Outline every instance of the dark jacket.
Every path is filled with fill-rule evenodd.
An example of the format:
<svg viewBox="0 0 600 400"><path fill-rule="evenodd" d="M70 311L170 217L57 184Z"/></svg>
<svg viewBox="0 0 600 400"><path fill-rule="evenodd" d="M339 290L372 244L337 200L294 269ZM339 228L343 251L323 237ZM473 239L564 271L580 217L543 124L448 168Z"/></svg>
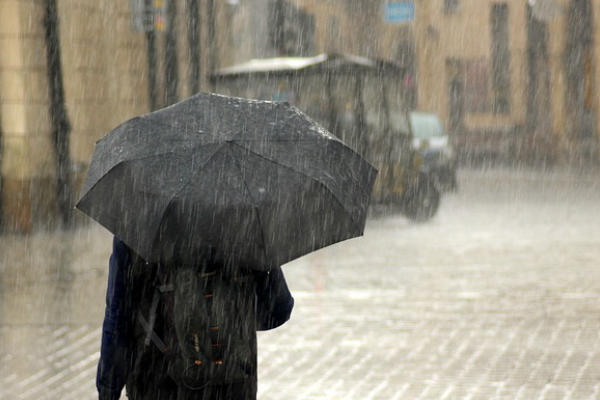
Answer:
<svg viewBox="0 0 600 400"><path fill-rule="evenodd" d="M110 259L106 305L101 347L101 355L97 372L97 386L100 400L115 400L120 398L121 392L127 383L130 375L135 356L132 344L136 321L136 312L134 304L131 300L132 272L135 254L119 239L113 238L113 252ZM258 330L266 330L275 328L286 322L290 317L294 302L281 269L277 269L269 272L253 271L256 297L256 325Z"/></svg>

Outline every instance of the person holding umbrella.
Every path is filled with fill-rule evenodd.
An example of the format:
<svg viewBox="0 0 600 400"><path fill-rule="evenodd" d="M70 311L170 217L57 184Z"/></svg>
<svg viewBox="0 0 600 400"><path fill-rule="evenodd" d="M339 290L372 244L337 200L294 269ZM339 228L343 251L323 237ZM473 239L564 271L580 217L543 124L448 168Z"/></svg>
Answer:
<svg viewBox="0 0 600 400"><path fill-rule="evenodd" d="M98 386L103 399L114 399L130 377L128 371L140 371L137 365L159 365L173 380L164 385L161 380L165 373L139 374L141 384L128 386L128 392L137 399L170 397L158 397L158 390L174 383L181 389L176 399L254 399L256 394L256 351L252 348L243 355L236 353L227 361L227 351L245 342L255 346L255 330L275 328L288 320L294 303L281 270L282 265L326 246L363 235L372 188L377 175L375 168L335 136L290 104L231 97L208 93L200 93L175 105L127 121L98 141L77 207L116 236L111 260L102 352L98 375ZM169 359L169 353L175 346L164 342L158 333L162 328L157 317L163 312L171 315L175 328L164 327L163 337L174 337L186 356ZM180 317L188 298L209 321L207 335L203 323ZM149 353L131 350L129 340L141 324L145 333L144 346L159 350ZM207 389L202 383L205 373L214 377L208 381L243 382L243 395L229 384ZM200 351L206 345L214 347L210 355L201 356ZM148 364L131 357L142 352ZM145 386L139 397L133 388ZM219 303L224 297L232 300Z"/></svg>
<svg viewBox="0 0 600 400"><path fill-rule="evenodd" d="M100 358L97 374L97 386L100 400L118 400L124 387L130 400L201 400L256 400L257 383L256 352L256 331L249 332L248 343L243 344L251 349L248 378L228 383L210 384L200 388L190 388L177 382L169 374L169 352L143 340L144 332L140 341L140 324L138 313L145 299L152 296L154 290L152 268L141 259L124 243L115 236L109 266L109 277ZM222 316L231 320L234 324L255 326L257 330L273 329L285 323L290 317L294 302L280 268L269 272L259 271L250 272L251 289L257 295L228 300L232 302L243 302L248 314ZM156 331L173 347L173 341L164 336L166 330L160 326L161 317L160 312L155 323ZM220 266L211 265L208 269Z"/></svg>

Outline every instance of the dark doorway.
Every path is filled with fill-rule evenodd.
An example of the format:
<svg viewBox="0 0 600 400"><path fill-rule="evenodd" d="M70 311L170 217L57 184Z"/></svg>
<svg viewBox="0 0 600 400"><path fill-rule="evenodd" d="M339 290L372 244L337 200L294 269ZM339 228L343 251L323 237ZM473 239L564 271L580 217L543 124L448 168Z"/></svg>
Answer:
<svg viewBox="0 0 600 400"><path fill-rule="evenodd" d="M579 148L580 155L585 157L589 150L593 147L591 142L595 135L594 89L595 81L594 72L595 68L593 10L592 2L588 0L572 0L567 11L567 35L565 56L567 85L566 105L567 113L567 126L571 128L568 136Z"/></svg>
<svg viewBox="0 0 600 400"><path fill-rule="evenodd" d="M527 38L528 76L528 101L527 105L528 117L528 128L533 129L538 126L542 125L544 126L549 125L549 89L550 83L549 79L548 64L549 60L548 55L548 30L546 22L535 19L530 9L528 13Z"/></svg>
<svg viewBox="0 0 600 400"><path fill-rule="evenodd" d="M523 156L529 160L551 160L554 154L552 132L551 115L550 111L551 105L551 97L549 67L548 34L547 22L537 18L529 7L528 9L527 22L527 53L528 77L527 100L527 118L525 126L525 136L520 146Z"/></svg>
<svg viewBox="0 0 600 400"><path fill-rule="evenodd" d="M491 28L491 39L492 47L491 51L492 61L492 89L493 97L492 102L493 112L499 114L508 114L510 111L510 71L511 57L509 45L509 8L507 3L496 3L492 5L490 18Z"/></svg>
<svg viewBox="0 0 600 400"><path fill-rule="evenodd" d="M446 72L448 79L449 119L449 128L453 135L455 136L463 133L464 108L465 103L464 96L464 89L463 66L460 60L456 59L448 59L446 62Z"/></svg>

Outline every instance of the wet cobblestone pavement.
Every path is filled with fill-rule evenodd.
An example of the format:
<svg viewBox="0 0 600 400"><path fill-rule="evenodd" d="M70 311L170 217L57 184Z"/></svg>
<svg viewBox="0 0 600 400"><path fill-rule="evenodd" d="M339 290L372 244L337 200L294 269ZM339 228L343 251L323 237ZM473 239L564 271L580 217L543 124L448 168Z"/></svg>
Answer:
<svg viewBox="0 0 600 400"><path fill-rule="evenodd" d="M259 334L259 400L341 399L507 399L534 400L600 399L600 173L592 172L551 171L544 174L527 170L461 170L459 192L443 198L439 215L427 224L411 224L400 216L376 212L369 221L365 237L320 251L283 267L297 303L291 321L279 329ZM18 236L6 235L0 238L0 399L95 399L94 375L98 356L110 235L97 226L72 232Z"/></svg>

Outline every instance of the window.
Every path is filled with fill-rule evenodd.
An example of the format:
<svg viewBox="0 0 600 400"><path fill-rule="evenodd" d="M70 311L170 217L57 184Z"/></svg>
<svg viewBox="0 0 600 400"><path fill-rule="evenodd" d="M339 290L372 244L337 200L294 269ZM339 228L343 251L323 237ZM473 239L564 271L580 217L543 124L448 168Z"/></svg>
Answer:
<svg viewBox="0 0 600 400"><path fill-rule="evenodd" d="M485 113L490 111L490 98L489 71L488 62L485 60L466 60L464 63L464 89L465 111L469 113Z"/></svg>
<svg viewBox="0 0 600 400"><path fill-rule="evenodd" d="M443 0L444 2L444 13L447 14L452 14L457 12L459 8L459 6L460 0Z"/></svg>
<svg viewBox="0 0 600 400"><path fill-rule="evenodd" d="M340 46L338 46L340 35L340 30L338 20L336 17L331 16L328 18L327 29L327 44L328 52L333 53L339 51Z"/></svg>
<svg viewBox="0 0 600 400"><path fill-rule="evenodd" d="M492 108L489 63L487 59L448 59L446 63L447 74L449 79L450 89L450 103L451 115L457 118L462 118L463 113L478 114L490 112Z"/></svg>

